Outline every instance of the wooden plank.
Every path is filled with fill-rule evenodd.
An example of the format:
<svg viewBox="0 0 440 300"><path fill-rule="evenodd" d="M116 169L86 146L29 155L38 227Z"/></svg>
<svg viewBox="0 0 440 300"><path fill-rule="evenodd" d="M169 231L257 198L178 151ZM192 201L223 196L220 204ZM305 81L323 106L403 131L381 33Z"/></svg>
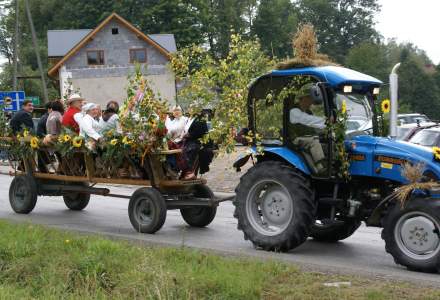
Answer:
<svg viewBox="0 0 440 300"><path fill-rule="evenodd" d="M89 179L90 181L95 175L95 165L92 157L91 154L87 153L84 153L84 158L86 169L87 176Z"/></svg>
<svg viewBox="0 0 440 300"><path fill-rule="evenodd" d="M171 150L164 150L151 153L153 155L170 155L175 154L182 153L182 149L175 149Z"/></svg>
<svg viewBox="0 0 440 300"><path fill-rule="evenodd" d="M91 178L91 180L85 176L78 176L62 175L42 173L34 173L34 178L54 180L58 181L77 182L103 183L114 184L134 185L145 186L151 186L151 181L147 180L137 179L104 178Z"/></svg>

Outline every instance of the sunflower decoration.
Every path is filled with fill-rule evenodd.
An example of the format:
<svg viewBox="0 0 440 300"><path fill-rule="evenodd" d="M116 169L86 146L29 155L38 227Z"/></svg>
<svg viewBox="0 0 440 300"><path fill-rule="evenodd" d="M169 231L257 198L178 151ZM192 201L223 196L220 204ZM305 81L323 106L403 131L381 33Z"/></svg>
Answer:
<svg viewBox="0 0 440 300"><path fill-rule="evenodd" d="M435 160L440 161L440 147L433 147L432 150L433 150L434 158Z"/></svg>
<svg viewBox="0 0 440 300"><path fill-rule="evenodd" d="M390 100L388 99L384 99L386 100L383 100L381 104L381 108L382 112L386 114L390 112L391 106Z"/></svg>
<svg viewBox="0 0 440 300"><path fill-rule="evenodd" d="M63 142L67 143L67 142L71 141L71 136L66 134L63 136Z"/></svg>
<svg viewBox="0 0 440 300"><path fill-rule="evenodd" d="M83 138L80 136L75 136L72 140L72 146L76 148L80 148L83 144Z"/></svg>
<svg viewBox="0 0 440 300"><path fill-rule="evenodd" d="M112 146L116 146L118 144L118 140L116 139L112 139L110 142L110 143Z"/></svg>
<svg viewBox="0 0 440 300"><path fill-rule="evenodd" d="M345 98L342 102L341 109L342 114L346 114L347 112L347 106Z"/></svg>
<svg viewBox="0 0 440 300"><path fill-rule="evenodd" d="M23 137L26 138L29 134L29 132L26 128L23 132Z"/></svg>
<svg viewBox="0 0 440 300"><path fill-rule="evenodd" d="M133 141L131 139L126 136L124 136L123 140L122 138L122 143L125 145L132 145L133 143Z"/></svg>
<svg viewBox="0 0 440 300"><path fill-rule="evenodd" d="M32 149L37 149L39 146L39 141L37 137L32 137L30 141L30 145Z"/></svg>

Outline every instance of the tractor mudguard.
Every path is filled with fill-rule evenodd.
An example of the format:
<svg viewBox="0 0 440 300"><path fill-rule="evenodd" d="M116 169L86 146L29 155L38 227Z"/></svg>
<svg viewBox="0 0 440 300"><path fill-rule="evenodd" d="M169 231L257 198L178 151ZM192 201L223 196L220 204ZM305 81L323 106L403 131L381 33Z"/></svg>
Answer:
<svg viewBox="0 0 440 300"><path fill-rule="evenodd" d="M391 201L397 201L393 193L385 198L379 203L370 216L366 221L366 226L373 226L382 227L381 220L383 213L388 207L388 206ZM413 198L426 198L424 199L430 198L438 200L440 199L440 190L414 190L410 197ZM440 201L438 201L439 205L440 207ZM411 199L407 200L411 202Z"/></svg>
<svg viewBox="0 0 440 300"><path fill-rule="evenodd" d="M235 161L233 165L236 170L242 166L248 161L250 156L253 154L260 156L264 158L265 155L270 156L274 156L278 158L274 160L283 160L285 161L306 175L310 175L311 173L308 167L302 158L297 154L293 151L286 147L273 147L265 146L263 150L262 154L258 153L255 147L251 148L252 154L247 154L247 157L240 157Z"/></svg>
<svg viewBox="0 0 440 300"><path fill-rule="evenodd" d="M241 170L241 167L245 165L252 156L252 154L248 153L244 154L240 154L238 158L237 158L233 164L233 168L238 172L242 171Z"/></svg>

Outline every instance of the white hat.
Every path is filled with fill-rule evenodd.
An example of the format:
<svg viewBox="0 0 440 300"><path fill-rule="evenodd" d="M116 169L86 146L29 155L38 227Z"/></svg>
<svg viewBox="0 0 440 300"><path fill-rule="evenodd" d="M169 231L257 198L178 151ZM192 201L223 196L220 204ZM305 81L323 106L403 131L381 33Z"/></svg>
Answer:
<svg viewBox="0 0 440 300"><path fill-rule="evenodd" d="M172 107L172 111L178 110L182 111L182 108L178 105L176 105Z"/></svg>
<svg viewBox="0 0 440 300"><path fill-rule="evenodd" d="M82 97L81 96L81 95L77 93L73 93L75 94L70 95L67 101L67 103L68 105L75 101L80 100L86 100Z"/></svg>
<svg viewBox="0 0 440 300"><path fill-rule="evenodd" d="M98 107L98 105L94 103L89 103L85 104L82 108L82 110L85 114L86 113L90 110Z"/></svg>

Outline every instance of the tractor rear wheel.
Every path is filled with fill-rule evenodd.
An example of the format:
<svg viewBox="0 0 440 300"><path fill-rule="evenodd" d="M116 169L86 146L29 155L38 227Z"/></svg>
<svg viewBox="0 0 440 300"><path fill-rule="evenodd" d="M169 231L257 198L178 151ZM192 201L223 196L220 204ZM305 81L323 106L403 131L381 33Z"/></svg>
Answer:
<svg viewBox="0 0 440 300"><path fill-rule="evenodd" d="M310 236L314 239L321 242L326 242L331 243L343 240L349 237L358 229L361 224L360 221L348 219L343 221L335 220L337 221L323 220L317 221L312 227Z"/></svg>
<svg viewBox="0 0 440 300"><path fill-rule="evenodd" d="M299 172L286 164L275 161L267 161L258 164L250 169L246 174L241 177L240 182L236 190L236 197L234 201L235 209L234 217L238 218L238 229L244 231L244 238L251 240L256 247L271 251L287 251L296 247L305 242L315 221L316 203L309 181Z"/></svg>
<svg viewBox="0 0 440 300"><path fill-rule="evenodd" d="M391 208L389 213L384 217L383 222L382 238L384 239L386 251L392 255L396 263L407 267L408 269L426 272L440 272L440 199L420 198L418 199L410 199L402 209L399 203Z"/></svg>

